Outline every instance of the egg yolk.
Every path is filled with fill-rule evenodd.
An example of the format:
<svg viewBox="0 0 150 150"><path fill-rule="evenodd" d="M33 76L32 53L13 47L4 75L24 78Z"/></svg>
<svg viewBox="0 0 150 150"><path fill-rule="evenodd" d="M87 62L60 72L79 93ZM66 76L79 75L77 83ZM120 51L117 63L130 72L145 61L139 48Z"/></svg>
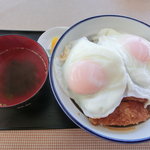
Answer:
<svg viewBox="0 0 150 150"><path fill-rule="evenodd" d="M69 88L74 92L80 94L93 94L95 93L104 87L106 83L106 74L103 68L97 63L93 61L87 60L83 61L80 61L75 63L72 68L70 74L68 81Z"/></svg>
<svg viewBox="0 0 150 150"><path fill-rule="evenodd" d="M150 45L148 45L148 43L143 39L139 37L132 37L134 38L130 38L127 40L125 45L129 51L132 55L133 56L138 60L142 62L146 62L150 61L150 53L149 55L150 51Z"/></svg>

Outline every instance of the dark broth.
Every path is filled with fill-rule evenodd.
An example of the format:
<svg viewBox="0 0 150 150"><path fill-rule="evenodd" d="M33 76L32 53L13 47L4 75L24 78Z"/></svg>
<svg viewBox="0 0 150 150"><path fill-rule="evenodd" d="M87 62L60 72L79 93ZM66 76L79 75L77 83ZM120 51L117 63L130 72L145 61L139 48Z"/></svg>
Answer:
<svg viewBox="0 0 150 150"><path fill-rule="evenodd" d="M4 52L0 54L0 106L9 106L17 104L26 100L33 96L40 88L47 75L47 70L43 60L42 59L38 54L33 51L29 49L21 48L23 49L16 48L13 49L11 49L3 51Z"/></svg>

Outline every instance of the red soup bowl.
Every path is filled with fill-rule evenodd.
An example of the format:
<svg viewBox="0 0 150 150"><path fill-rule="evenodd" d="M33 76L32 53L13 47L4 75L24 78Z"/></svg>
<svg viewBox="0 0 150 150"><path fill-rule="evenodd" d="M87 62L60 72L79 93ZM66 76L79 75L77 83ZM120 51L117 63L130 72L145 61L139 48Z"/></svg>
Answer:
<svg viewBox="0 0 150 150"><path fill-rule="evenodd" d="M43 48L35 41L26 37L18 35L3 35L5 36L0 36L0 108L7 107L14 107L21 108L23 107L31 104L31 100L33 100L35 96L37 96L46 81L48 73L48 66L49 62L48 57Z"/></svg>

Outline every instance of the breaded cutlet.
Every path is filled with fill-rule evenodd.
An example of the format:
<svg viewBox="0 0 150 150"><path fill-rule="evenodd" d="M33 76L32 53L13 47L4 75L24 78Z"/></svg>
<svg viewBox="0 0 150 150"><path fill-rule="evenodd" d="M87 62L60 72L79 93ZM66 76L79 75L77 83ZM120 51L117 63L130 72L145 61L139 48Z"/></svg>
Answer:
<svg viewBox="0 0 150 150"><path fill-rule="evenodd" d="M146 99L142 99L133 97L124 97L120 105L117 107L113 113L104 118L96 118L98 119L89 118L89 121L94 125L99 125L116 126L126 126L138 124L145 121L149 118L150 118L150 110L148 108L144 108L144 105L147 100Z"/></svg>

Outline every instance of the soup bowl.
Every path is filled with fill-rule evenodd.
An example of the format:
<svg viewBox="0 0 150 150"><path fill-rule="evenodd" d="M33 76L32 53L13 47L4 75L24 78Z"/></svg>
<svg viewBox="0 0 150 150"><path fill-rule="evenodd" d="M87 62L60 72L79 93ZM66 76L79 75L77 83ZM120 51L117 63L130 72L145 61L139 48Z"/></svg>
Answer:
<svg viewBox="0 0 150 150"><path fill-rule="evenodd" d="M49 62L48 57L45 51L42 46L41 46L35 41L29 38L23 36L17 35L2 35L4 36L0 36L0 88L0 108L10 108L14 107L18 108L22 108L31 104L31 100L35 99L35 98L39 93L39 92L42 88L47 78L48 74L48 66Z"/></svg>

